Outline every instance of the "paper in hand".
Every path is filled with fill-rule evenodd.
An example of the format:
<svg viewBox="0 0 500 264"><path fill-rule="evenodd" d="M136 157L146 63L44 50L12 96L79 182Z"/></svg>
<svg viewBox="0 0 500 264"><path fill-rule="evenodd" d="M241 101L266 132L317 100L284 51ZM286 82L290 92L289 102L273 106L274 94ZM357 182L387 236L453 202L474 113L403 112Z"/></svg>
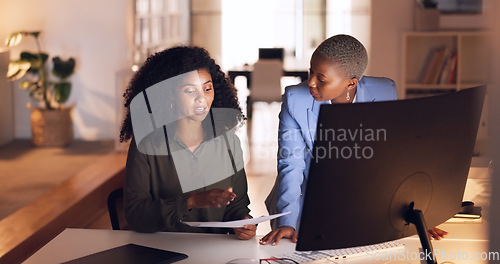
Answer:
<svg viewBox="0 0 500 264"><path fill-rule="evenodd" d="M180 221L183 223L190 226L195 227L205 227L228 228L241 228L245 226L243 225L253 225L269 220L285 215L290 213L291 212L286 212L284 213L276 214L268 216L263 216L256 218L240 220L223 222L188 222Z"/></svg>

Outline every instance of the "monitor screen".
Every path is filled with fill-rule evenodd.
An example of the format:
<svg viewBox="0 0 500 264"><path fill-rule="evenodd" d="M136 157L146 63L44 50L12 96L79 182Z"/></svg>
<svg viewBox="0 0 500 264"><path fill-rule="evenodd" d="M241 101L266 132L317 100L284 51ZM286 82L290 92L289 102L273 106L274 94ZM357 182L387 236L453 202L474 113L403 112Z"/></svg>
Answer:
<svg viewBox="0 0 500 264"><path fill-rule="evenodd" d="M407 222L409 211L421 210L427 227L431 228L444 222L459 212L474 148L486 87L482 86L430 97L393 101L347 104L321 105L307 184L298 233L297 251L310 250L333 249L372 244L393 240L416 234L415 225Z"/></svg>
<svg viewBox="0 0 500 264"><path fill-rule="evenodd" d="M282 48L259 48L259 59L278 59L282 61L283 61L284 57L284 49Z"/></svg>

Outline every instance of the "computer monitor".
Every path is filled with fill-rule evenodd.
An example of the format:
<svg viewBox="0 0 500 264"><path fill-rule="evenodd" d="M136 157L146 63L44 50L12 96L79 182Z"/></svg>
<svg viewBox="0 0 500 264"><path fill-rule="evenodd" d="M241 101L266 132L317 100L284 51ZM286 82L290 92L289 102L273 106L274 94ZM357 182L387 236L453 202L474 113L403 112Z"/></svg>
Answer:
<svg viewBox="0 0 500 264"><path fill-rule="evenodd" d="M284 60L284 49L282 48L259 48L259 59L278 59L282 61Z"/></svg>
<svg viewBox="0 0 500 264"><path fill-rule="evenodd" d="M433 251L427 235L427 227L434 227L454 216L460 209L475 143L486 87L480 86L455 92L422 98L381 102L321 105L319 114L315 140L298 233L297 251L345 248L394 240L416 234L418 229L423 249Z"/></svg>

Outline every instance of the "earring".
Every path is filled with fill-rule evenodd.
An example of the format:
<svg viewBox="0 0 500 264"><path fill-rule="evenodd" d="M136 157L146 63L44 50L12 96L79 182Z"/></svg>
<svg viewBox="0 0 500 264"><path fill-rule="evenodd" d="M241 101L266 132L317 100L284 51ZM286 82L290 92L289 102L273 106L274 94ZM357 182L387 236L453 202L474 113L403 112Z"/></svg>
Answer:
<svg viewBox="0 0 500 264"><path fill-rule="evenodd" d="M346 100L349 101L350 101L350 95L349 90L347 91Z"/></svg>
<svg viewBox="0 0 500 264"><path fill-rule="evenodd" d="M173 104L172 102L170 105L170 109L173 110L174 109Z"/></svg>

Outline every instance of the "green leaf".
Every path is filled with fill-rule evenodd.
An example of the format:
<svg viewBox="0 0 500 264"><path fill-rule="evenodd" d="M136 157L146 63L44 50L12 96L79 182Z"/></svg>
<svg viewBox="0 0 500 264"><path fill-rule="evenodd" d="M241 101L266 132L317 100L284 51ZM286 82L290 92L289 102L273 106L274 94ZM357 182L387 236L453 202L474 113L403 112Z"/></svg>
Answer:
<svg viewBox="0 0 500 264"><path fill-rule="evenodd" d="M21 42L22 38L22 33L20 32L16 32L12 33L7 37L5 41L5 45L8 47L12 47L17 45Z"/></svg>
<svg viewBox="0 0 500 264"><path fill-rule="evenodd" d="M53 68L52 73L57 77L61 79L65 79L70 76L74 73L75 64L75 60L72 58L67 59L69 60L64 61L59 57L55 57L52 59L53 63Z"/></svg>
<svg viewBox="0 0 500 264"><path fill-rule="evenodd" d="M28 34L34 36L35 38L39 38L38 37L41 32L39 31L36 31L32 32L25 32L23 33Z"/></svg>
<svg viewBox="0 0 500 264"><path fill-rule="evenodd" d="M23 36L28 35L26 36L32 35L36 40L41 32L39 31L28 32L26 31L17 31L19 32L14 32L10 34L9 35L6 39L5 41L5 45L8 47L12 47L18 45L21 41L23 37Z"/></svg>
<svg viewBox="0 0 500 264"><path fill-rule="evenodd" d="M10 81L18 80L18 79L22 78L31 67L31 63L28 61L24 60L20 60L18 61L14 61L10 62L8 66L8 70L6 76Z"/></svg>
<svg viewBox="0 0 500 264"><path fill-rule="evenodd" d="M23 90L27 90L32 86L37 84L30 81L22 81L21 83L20 81L19 88Z"/></svg>
<svg viewBox="0 0 500 264"><path fill-rule="evenodd" d="M21 51L20 58L22 60L27 60L33 62L39 62L40 59L39 54L41 56L43 64L45 64L48 59L49 55L48 54L43 52L39 53L30 53L32 52L23 51L22 53Z"/></svg>
<svg viewBox="0 0 500 264"><path fill-rule="evenodd" d="M57 103L63 103L67 101L70 95L71 91L71 83L69 82L60 82L54 84L54 98Z"/></svg>

